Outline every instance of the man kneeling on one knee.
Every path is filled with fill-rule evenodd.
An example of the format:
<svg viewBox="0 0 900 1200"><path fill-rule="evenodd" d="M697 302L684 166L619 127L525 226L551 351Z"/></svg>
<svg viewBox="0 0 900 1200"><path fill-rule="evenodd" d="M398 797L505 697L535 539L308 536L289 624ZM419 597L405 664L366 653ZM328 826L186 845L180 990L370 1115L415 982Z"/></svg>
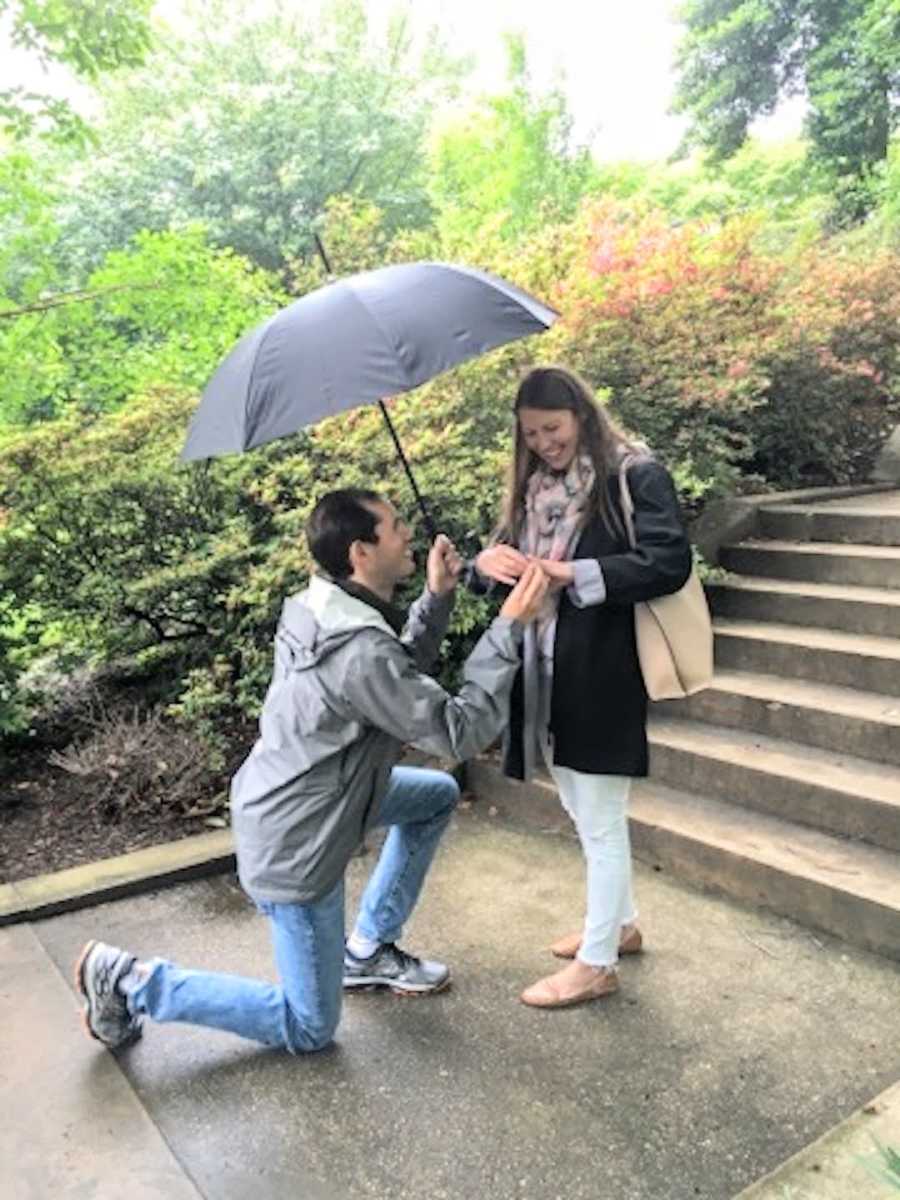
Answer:
<svg viewBox="0 0 900 1200"><path fill-rule="evenodd" d="M280 984L185 968L158 958L142 958L97 940L86 943L75 968L88 1033L112 1049L139 1037L142 1019L186 1022L230 1032L296 1053L319 1050L331 1041L338 1023L343 989L386 987L398 993L436 993L450 982L446 965L412 956L397 945L458 799L458 786L448 773L395 765L405 743L446 758L468 759L495 739L507 721L509 696L518 666L522 625L535 618L548 584L539 567L528 569L468 659L460 692L450 696L429 674L447 627L462 561L450 541L440 534L428 553L425 589L406 617L392 604L395 587L415 571L410 530L389 502L370 490L347 489L330 493L317 504L306 526L310 551L319 568L304 591L286 600L275 640L275 667L262 712L259 738L231 784L232 823L241 884L269 920ZM365 889L354 928L345 943L344 874L367 829L389 827L381 854Z"/></svg>

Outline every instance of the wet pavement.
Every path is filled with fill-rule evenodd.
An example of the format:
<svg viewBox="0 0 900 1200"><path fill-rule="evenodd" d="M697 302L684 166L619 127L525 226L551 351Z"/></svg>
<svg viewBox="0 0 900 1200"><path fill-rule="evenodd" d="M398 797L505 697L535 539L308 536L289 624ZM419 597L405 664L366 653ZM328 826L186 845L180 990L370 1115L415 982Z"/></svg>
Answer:
<svg viewBox="0 0 900 1200"><path fill-rule="evenodd" d="M143 1041L117 1058L82 1037L70 965L84 939L93 936L190 966L274 978L267 926L227 875L0 931L0 1195L5 1200L150 1200L336 1200L488 1197L492 1200L658 1200L729 1199L900 1078L900 972L897 965L776 917L700 893L638 864L636 882L648 952L623 962L620 994L580 1008L544 1013L518 1004L519 990L555 965L544 946L580 922L583 881L580 853L573 838L517 822L480 804L461 813L447 837L404 945L453 964L454 988L436 997L405 1000L372 992L347 999L336 1046L318 1055L295 1059L216 1032L185 1026L148 1026ZM371 854L350 864L349 911L373 860ZM855 1200L868 1193L862 1169Z"/></svg>

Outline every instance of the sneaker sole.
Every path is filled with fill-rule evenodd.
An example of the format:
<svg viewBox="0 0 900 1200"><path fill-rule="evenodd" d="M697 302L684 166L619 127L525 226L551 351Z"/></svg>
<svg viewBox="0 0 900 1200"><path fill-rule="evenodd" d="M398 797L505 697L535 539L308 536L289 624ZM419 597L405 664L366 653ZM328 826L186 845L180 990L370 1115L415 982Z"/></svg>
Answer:
<svg viewBox="0 0 900 1200"><path fill-rule="evenodd" d="M405 985L382 979L378 979L369 977L351 981L344 981L343 988L346 993L350 993L362 991L374 991L386 988L394 995L408 997L421 997L434 995L447 990L451 984L451 977L449 976L438 985L425 985L415 986Z"/></svg>
<svg viewBox="0 0 900 1200"><path fill-rule="evenodd" d="M92 1039L105 1044L91 1028L89 1022L89 1013L90 1003L84 980L84 966L90 953L97 944L97 940L89 940L82 949L74 967L74 981L76 989L82 998L83 1006L81 1014L82 1025L86 1035Z"/></svg>

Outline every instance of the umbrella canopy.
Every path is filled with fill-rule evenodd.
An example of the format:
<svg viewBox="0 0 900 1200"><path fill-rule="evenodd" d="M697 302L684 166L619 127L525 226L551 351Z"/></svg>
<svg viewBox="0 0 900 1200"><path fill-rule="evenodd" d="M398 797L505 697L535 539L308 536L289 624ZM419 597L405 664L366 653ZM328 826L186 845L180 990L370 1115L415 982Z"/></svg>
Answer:
<svg viewBox="0 0 900 1200"><path fill-rule="evenodd" d="M192 460L250 449L357 406L411 390L456 365L506 343L550 327L558 313L510 283L480 270L449 264L424 262L391 266L340 279L300 298L245 336L221 364L205 390L191 424L182 458Z"/></svg>

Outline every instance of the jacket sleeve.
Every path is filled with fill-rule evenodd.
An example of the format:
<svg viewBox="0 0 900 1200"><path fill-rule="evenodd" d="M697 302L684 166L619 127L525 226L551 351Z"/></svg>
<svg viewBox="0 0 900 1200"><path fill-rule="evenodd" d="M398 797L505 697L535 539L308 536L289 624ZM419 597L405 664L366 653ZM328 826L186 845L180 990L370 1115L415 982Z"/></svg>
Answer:
<svg viewBox="0 0 900 1200"><path fill-rule="evenodd" d="M692 551L681 519L675 487L667 470L654 460L636 464L628 470L627 477L633 502L636 549L600 557L599 562L606 590L606 604L628 605L673 593L686 583L692 567Z"/></svg>
<svg viewBox="0 0 900 1200"><path fill-rule="evenodd" d="M490 744L507 724L510 692L520 664L519 651L523 627L505 618L496 618L473 650L463 669L463 683L457 695L447 693L436 680L418 671L410 657L396 640L375 634L364 652L355 654L343 681L343 699L358 719L424 751L459 761L473 756Z"/></svg>
<svg viewBox="0 0 900 1200"><path fill-rule="evenodd" d="M445 635L454 603L454 591L442 596L435 595L426 586L420 596L409 609L406 624L401 635L401 641L413 656L417 668L422 672L432 668L437 660L442 642Z"/></svg>

